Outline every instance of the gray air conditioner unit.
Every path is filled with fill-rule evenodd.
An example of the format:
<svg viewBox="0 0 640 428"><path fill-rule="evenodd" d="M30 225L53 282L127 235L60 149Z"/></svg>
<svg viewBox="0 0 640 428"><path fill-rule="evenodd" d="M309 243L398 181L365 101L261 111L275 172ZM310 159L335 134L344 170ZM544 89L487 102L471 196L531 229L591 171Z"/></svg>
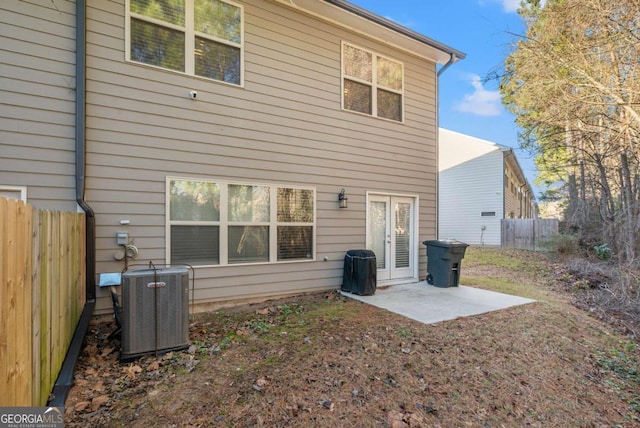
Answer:
<svg viewBox="0 0 640 428"><path fill-rule="evenodd" d="M189 345L188 332L189 326L188 299L189 287L189 275L186 267L138 270L127 271L122 275L121 342L121 361L129 361L144 355L154 353L162 353L174 350L186 349Z"/></svg>

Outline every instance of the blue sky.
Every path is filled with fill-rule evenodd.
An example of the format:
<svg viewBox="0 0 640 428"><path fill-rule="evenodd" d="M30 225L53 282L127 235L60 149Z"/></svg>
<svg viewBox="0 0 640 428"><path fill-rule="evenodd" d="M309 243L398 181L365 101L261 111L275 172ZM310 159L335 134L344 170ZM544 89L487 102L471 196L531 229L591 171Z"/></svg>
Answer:
<svg viewBox="0 0 640 428"><path fill-rule="evenodd" d="M468 57L447 69L440 77L440 126L458 132L514 148L521 166L538 198L540 192L534 187L535 169L531 155L527 152L518 149L517 132L513 117L501 104L496 81L484 82L485 77L495 70L500 70L515 38L511 33L522 34L524 30L523 22L516 12L521 0L449 0L445 1L429 0L349 0L355 4L465 53Z"/></svg>

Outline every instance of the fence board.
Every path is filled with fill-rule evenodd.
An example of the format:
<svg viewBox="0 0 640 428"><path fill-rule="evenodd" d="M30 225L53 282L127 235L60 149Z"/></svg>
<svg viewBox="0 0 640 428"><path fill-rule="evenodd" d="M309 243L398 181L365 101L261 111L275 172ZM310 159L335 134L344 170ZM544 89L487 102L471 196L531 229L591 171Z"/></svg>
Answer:
<svg viewBox="0 0 640 428"><path fill-rule="evenodd" d="M39 356L41 367L40 383L42 387L40 400L45 393L46 387L43 386L51 384L50 375L51 370L49 349L52 349L52 339L49 327L51 323L50 316L50 310L52 306L51 292L47 287L49 280L51 247L49 218L45 212L41 212L40 227L40 235L41 249L40 260L41 264L40 269L41 273L39 287L42 303L40 316L41 322L41 347Z"/></svg>
<svg viewBox="0 0 640 428"><path fill-rule="evenodd" d="M0 362L4 362L8 361L8 346L7 339L8 327L6 323L7 318L5 312L7 306L6 301L8 293L0 292ZM8 263L8 256L5 255L7 244L7 220L5 214L0 219L0 278L8 278L8 275L6 263ZM7 364L2 363L0 366L0 382L5 383L8 375L7 368ZM7 213L7 202L0 197L0 212Z"/></svg>
<svg viewBox="0 0 640 428"><path fill-rule="evenodd" d="M1 228L2 234L1 245L3 249L0 272L1 277L4 278L4 289L0 296L0 331L0 361L4 362L0 366L0 382L7 384L7 394L17 394L16 386L12 379L12 366L10 362L15 361L15 355L13 355L15 348L11 347L10 341L16 329L15 324L15 317L10 312L12 309L11 301L14 297L14 267L16 263L15 259L17 255L13 252L12 243L14 239L12 231L11 225L15 223L15 211L9 207L6 201L0 199L0 208L4 214L1 218L2 222Z"/></svg>
<svg viewBox="0 0 640 428"><path fill-rule="evenodd" d="M85 223L83 214L37 210L22 202L0 198L0 275L2 279L0 295L0 406L45 406L57 377L81 314L85 295Z"/></svg>
<svg viewBox="0 0 640 428"><path fill-rule="evenodd" d="M31 223L31 207L21 202L15 203L10 203L5 200L0 206L2 213L2 271L3 285L0 315L0 343L1 378L3 382L8 385L8 394L16 400L27 403L31 402L32 357L31 346L31 290L30 263L31 241L30 237Z"/></svg>
<svg viewBox="0 0 640 428"><path fill-rule="evenodd" d="M21 336L28 338L32 337L31 307L32 295L31 272L31 248L32 210L31 206L22 203L17 205L17 225L16 230L18 234L16 245L16 251L22 261L17 268L17 290L21 293L21 297L18 301L18 307L17 318L20 323L18 333L14 338L17 342ZM33 359L32 344L32 340L29 346L19 347L17 358L19 362L19 371L15 382L22 382L26 385L23 392L25 398L31 400L32 396L31 386L33 377L32 372L32 363Z"/></svg>
<svg viewBox="0 0 640 428"><path fill-rule="evenodd" d="M61 328L63 321L62 316L63 304L61 296L64 286L60 281L56 288L52 288L52 301L51 320L48 326L51 332L52 341L51 354L51 370L49 380L53 386L56 376L55 367L63 362L59 358L59 350L63 345L63 341L61 337ZM61 275L61 268L60 264L62 261L60 245L55 245L60 239L60 227L54 227L60 222L59 213L55 212L47 212L50 216L51 246L51 251L50 274L48 280L48 284L53 284Z"/></svg>
<svg viewBox="0 0 640 428"><path fill-rule="evenodd" d="M41 323L43 309L41 287L41 241L40 237L41 221L41 216L39 210L33 210L32 233L32 273L32 313L33 357L32 362L33 380L33 403L39 403L46 399L48 395L48 391L43 390L41 386L42 372L41 356L42 354L42 327Z"/></svg>
<svg viewBox="0 0 640 428"><path fill-rule="evenodd" d="M533 250L542 250L553 235L558 233L558 227L559 221L556 219L502 219L501 224L502 248L509 248Z"/></svg>

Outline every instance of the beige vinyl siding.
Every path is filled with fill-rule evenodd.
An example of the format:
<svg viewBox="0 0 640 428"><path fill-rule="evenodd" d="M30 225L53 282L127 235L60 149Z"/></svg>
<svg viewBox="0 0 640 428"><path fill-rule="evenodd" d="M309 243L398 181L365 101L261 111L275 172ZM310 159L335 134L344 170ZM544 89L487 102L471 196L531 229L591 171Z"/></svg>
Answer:
<svg viewBox="0 0 640 428"><path fill-rule="evenodd" d="M519 215L517 193L514 193L511 188L507 188L509 189L505 189L505 218L520 218Z"/></svg>
<svg viewBox="0 0 640 428"><path fill-rule="evenodd" d="M28 190L28 202L39 208L61 210L75 210L75 127L75 1L53 2L49 0L5 0L0 3L0 67L2 79L0 79L0 185L26 186Z"/></svg>
<svg viewBox="0 0 640 428"><path fill-rule="evenodd" d="M436 156L435 64L395 50L275 3L261 0L238 1L245 10L244 88L124 61L124 0L107 2L88 0L87 140L87 200L96 212L98 272L121 271L123 264L114 260L116 231L127 230L141 252L136 263L165 263L165 180L167 176L202 178L246 183L301 186L317 189L315 261L197 268L195 298L200 303L271 296L339 287L345 250L365 247L366 220L365 197L367 191L419 196L419 242L435 238ZM375 51L405 64L405 125L341 110L341 44L343 40ZM349 199L349 209L338 209L337 194L344 187ZM107 312L111 303L100 289L98 311ZM420 274L424 277L425 259L420 254ZM189 99L190 90L198 91L197 101ZM131 221L129 227L118 224L123 219Z"/></svg>
<svg viewBox="0 0 640 428"><path fill-rule="evenodd" d="M531 199L526 196L526 192L529 188L528 183L520 180L505 161L505 169L506 173L505 177L509 176L509 186L505 186L505 218L510 218L510 213L513 213L513 218L531 218ZM510 184L513 183L513 190Z"/></svg>

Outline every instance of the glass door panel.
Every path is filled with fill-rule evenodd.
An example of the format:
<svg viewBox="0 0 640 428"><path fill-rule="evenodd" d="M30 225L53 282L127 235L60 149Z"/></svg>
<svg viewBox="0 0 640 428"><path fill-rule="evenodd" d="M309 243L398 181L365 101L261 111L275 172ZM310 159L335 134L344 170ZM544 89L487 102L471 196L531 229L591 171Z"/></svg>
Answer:
<svg viewBox="0 0 640 428"><path fill-rule="evenodd" d="M375 253L376 257L376 261L378 269L386 269L386 256L387 252L386 248L387 224L387 203L382 201L372 201L370 204L369 228L370 232L370 242L369 249Z"/></svg>
<svg viewBox="0 0 640 428"><path fill-rule="evenodd" d="M415 256L414 242L415 227L414 212L415 202L414 198L377 195L369 195L367 234L367 248L372 250L376 255L378 281L383 281L408 278L412 278L417 274L414 272Z"/></svg>

